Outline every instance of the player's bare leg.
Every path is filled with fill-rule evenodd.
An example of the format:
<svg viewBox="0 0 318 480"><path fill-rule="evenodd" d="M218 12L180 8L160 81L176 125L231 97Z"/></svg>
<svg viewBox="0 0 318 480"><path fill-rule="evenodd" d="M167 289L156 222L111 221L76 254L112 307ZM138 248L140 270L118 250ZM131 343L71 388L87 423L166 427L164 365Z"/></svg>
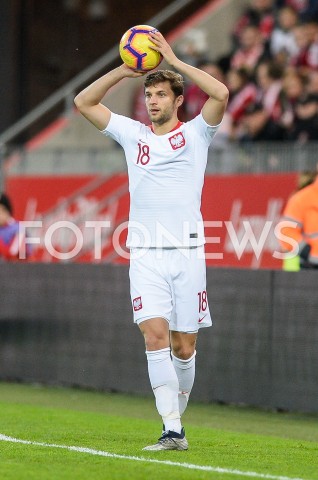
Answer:
<svg viewBox="0 0 318 480"><path fill-rule="evenodd" d="M157 409L162 418L165 429L157 444L145 447L146 450L186 450L188 446L181 424L180 417L178 396L179 392L179 384L177 375L171 359L170 350L170 343L168 322L162 318L154 318L140 322L139 327L145 339L146 351L150 382L155 396Z"/></svg>
<svg viewBox="0 0 318 480"><path fill-rule="evenodd" d="M140 330L144 337L145 341L146 351L153 351L165 348L170 347L169 330L169 326L167 321L163 318L157 317L159 318L153 318L140 322L139 325Z"/></svg>

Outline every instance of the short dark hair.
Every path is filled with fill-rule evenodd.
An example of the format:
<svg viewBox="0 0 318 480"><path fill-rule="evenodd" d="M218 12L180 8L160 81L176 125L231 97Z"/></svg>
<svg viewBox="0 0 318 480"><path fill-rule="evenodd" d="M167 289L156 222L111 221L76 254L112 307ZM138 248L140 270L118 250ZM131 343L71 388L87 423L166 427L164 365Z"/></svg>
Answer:
<svg viewBox="0 0 318 480"><path fill-rule="evenodd" d="M5 193L1 193L0 191L0 205L3 205L9 213L11 216L13 212L12 204L9 197Z"/></svg>
<svg viewBox="0 0 318 480"><path fill-rule="evenodd" d="M145 89L151 86L154 86L162 82L169 82L170 86L176 97L183 95L184 91L184 83L182 75L179 74L170 70L158 70L149 74L148 74L145 80L144 85Z"/></svg>

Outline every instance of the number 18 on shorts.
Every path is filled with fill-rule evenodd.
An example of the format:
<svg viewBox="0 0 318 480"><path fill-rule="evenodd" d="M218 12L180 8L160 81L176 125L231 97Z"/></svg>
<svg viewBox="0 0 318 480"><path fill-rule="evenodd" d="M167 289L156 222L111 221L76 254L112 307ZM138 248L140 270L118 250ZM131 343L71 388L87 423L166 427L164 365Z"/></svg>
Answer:
<svg viewBox="0 0 318 480"><path fill-rule="evenodd" d="M184 332L194 332L203 327L207 327L212 325L208 302L206 287L206 269L203 245L196 248L170 249L158 249L154 248L144 249L131 249L130 273L131 297L134 319L134 323L140 323L145 320L158 317L164 318L168 321L170 330Z"/></svg>

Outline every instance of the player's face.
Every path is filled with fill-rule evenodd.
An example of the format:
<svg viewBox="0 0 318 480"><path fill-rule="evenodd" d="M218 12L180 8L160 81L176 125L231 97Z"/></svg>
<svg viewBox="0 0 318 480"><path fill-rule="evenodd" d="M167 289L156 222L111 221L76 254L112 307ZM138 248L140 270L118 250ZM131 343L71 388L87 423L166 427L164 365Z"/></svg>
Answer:
<svg viewBox="0 0 318 480"><path fill-rule="evenodd" d="M152 122L158 125L162 125L169 121L173 116L177 114L178 107L182 102L182 95L176 98L170 86L170 82L161 82L156 85L145 88L145 96L146 106L149 117Z"/></svg>

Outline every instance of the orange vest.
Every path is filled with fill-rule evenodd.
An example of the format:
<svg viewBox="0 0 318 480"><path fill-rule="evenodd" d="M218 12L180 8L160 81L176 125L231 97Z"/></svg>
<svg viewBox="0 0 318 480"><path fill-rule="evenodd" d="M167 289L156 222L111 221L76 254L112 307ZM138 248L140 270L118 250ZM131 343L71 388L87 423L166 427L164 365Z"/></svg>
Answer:
<svg viewBox="0 0 318 480"><path fill-rule="evenodd" d="M298 223L295 227L285 227L281 229L282 234L297 242L300 248L300 249L306 244L310 245L311 248L308 260L313 265L318 266L318 175L316 180L308 186L293 194L288 201L283 213L282 221L286 220ZM290 251L293 246L289 243L281 240L281 244L285 251Z"/></svg>

